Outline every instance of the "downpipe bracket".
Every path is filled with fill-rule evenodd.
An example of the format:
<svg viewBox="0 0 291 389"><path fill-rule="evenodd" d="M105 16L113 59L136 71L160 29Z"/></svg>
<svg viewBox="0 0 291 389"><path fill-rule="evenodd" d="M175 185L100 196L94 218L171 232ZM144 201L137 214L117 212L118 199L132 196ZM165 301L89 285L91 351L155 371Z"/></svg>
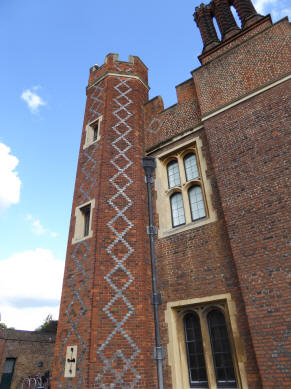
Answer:
<svg viewBox="0 0 291 389"><path fill-rule="evenodd" d="M158 346L160 347L155 347L154 350L154 359L157 360L164 360L166 355L166 352L164 347L162 346Z"/></svg>
<svg viewBox="0 0 291 389"><path fill-rule="evenodd" d="M153 226L147 226L147 234L150 235L157 235L157 227Z"/></svg>
<svg viewBox="0 0 291 389"><path fill-rule="evenodd" d="M162 298L160 293L156 293L158 294L151 294L151 304L154 305L161 305L162 303Z"/></svg>

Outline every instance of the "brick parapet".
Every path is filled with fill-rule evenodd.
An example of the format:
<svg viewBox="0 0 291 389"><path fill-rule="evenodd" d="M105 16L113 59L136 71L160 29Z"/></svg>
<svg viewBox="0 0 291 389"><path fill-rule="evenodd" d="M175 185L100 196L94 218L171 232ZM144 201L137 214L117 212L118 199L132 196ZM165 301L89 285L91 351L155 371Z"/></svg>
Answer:
<svg viewBox="0 0 291 389"><path fill-rule="evenodd" d="M189 79L176 87L176 90L178 103L164 110L163 100L160 96L146 103L144 107L145 119L144 131L145 141L145 149L147 150L164 141L170 138L181 134L181 129L191 129L196 126L200 125L201 117L199 106L194 84L193 79Z"/></svg>
<svg viewBox="0 0 291 389"><path fill-rule="evenodd" d="M108 73L120 74L124 73L134 75L140 78L146 86L148 82L148 70L146 66L139 57L135 56L129 56L129 62L119 60L119 55L110 53L105 58L105 63L101 66L95 65L91 67L89 77L88 84L88 88L101 79Z"/></svg>
<svg viewBox="0 0 291 389"><path fill-rule="evenodd" d="M0 335L0 339L4 339L6 341L10 340L12 341L16 341L47 342L54 343L55 341L55 337L56 337L55 333L45 333L37 331L28 331L9 329L5 329L1 331Z"/></svg>

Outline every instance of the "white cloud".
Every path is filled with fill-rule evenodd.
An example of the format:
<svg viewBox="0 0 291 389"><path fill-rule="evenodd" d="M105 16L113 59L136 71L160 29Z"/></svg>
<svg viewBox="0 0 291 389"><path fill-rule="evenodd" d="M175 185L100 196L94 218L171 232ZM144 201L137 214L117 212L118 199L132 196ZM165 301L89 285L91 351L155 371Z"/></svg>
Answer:
<svg viewBox="0 0 291 389"><path fill-rule="evenodd" d="M254 5L258 13L263 14L265 13L267 7L271 5L277 4L277 1L279 0L255 0L254 3Z"/></svg>
<svg viewBox="0 0 291 389"><path fill-rule="evenodd" d="M268 13L271 13L273 18L277 20L286 16L290 18L291 14L291 8L287 6L289 5L289 0L288 1L284 0L255 0L254 5L258 13L264 15Z"/></svg>
<svg viewBox="0 0 291 389"><path fill-rule="evenodd" d="M55 238L59 235L55 232L50 231L47 229L41 224L40 220L36 219L30 214L28 214L25 219L30 222L31 226L32 232L37 235L43 235L48 234L50 237Z"/></svg>
<svg viewBox="0 0 291 389"><path fill-rule="evenodd" d="M21 98L26 102L28 106L32 113L37 113L40 106L44 106L47 104L35 91L40 88L37 86L30 89L28 89L22 92Z"/></svg>
<svg viewBox="0 0 291 389"><path fill-rule="evenodd" d="M19 329L33 330L41 324L48 314L52 313L57 320L64 268L64 262L55 258L52 252L46 249L36 248L38 249L13 254L11 257L0 261L0 304L1 320L9 326Z"/></svg>
<svg viewBox="0 0 291 389"><path fill-rule="evenodd" d="M19 161L16 157L10 154L10 148L4 144L0 142L0 183L1 181L0 190L0 212L11 205L19 202L21 181L18 176L18 174L15 170L16 166L18 165Z"/></svg>
<svg viewBox="0 0 291 389"><path fill-rule="evenodd" d="M32 231L37 235L41 235L45 234L46 230L41 224L39 220L36 220L32 222Z"/></svg>
<svg viewBox="0 0 291 389"><path fill-rule="evenodd" d="M46 306L34 308L25 308L21 309L19 308L15 308L9 305L2 304L0 305L1 315L1 321L7 325L8 327L12 327L16 329L33 331L42 324L46 317L50 314L52 314L53 320L57 320L59 315L59 306Z"/></svg>

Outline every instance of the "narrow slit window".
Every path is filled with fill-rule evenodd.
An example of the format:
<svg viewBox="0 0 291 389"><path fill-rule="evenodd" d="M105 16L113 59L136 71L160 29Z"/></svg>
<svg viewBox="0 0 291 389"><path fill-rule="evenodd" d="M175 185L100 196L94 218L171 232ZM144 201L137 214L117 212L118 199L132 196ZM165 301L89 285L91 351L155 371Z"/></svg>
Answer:
<svg viewBox="0 0 291 389"><path fill-rule="evenodd" d="M94 126L93 131L93 141L96 141L98 136L98 130L99 124L98 124Z"/></svg>
<svg viewBox="0 0 291 389"><path fill-rule="evenodd" d="M174 161L171 161L167 166L168 178L168 182L169 188L171 188L180 185L180 177L178 163L175 159Z"/></svg>
<svg viewBox="0 0 291 389"><path fill-rule="evenodd" d="M207 318L211 342L212 352L217 385L218 388L236 388L237 386L232 358L230 344L227 329L225 318L223 314L220 310L216 309L208 313Z"/></svg>
<svg viewBox="0 0 291 389"><path fill-rule="evenodd" d="M91 207L89 204L81 209L82 215L83 213L84 223L84 228L83 232L84 236L85 237L89 235L90 219Z"/></svg>
<svg viewBox="0 0 291 389"><path fill-rule="evenodd" d="M193 153L189 153L191 154L187 154L184 158L184 164L186 176L186 180L189 181L191 180L199 177L199 174L197 164L196 155Z"/></svg>
<svg viewBox="0 0 291 389"><path fill-rule="evenodd" d="M205 217L206 215L203 196L201 187L199 186L193 186L188 190L190 204L192 220L193 221L200 219Z"/></svg>
<svg viewBox="0 0 291 389"><path fill-rule="evenodd" d="M185 224L185 219L183 202L182 195L181 193L176 193L172 195L170 199L172 216L172 221L173 227L176 227L180 225Z"/></svg>
<svg viewBox="0 0 291 389"><path fill-rule="evenodd" d="M196 313L192 312L185 315L184 320L184 330L186 347L188 367L190 387L208 388L208 384L206 368L204 356L203 345L200 324L199 318Z"/></svg>

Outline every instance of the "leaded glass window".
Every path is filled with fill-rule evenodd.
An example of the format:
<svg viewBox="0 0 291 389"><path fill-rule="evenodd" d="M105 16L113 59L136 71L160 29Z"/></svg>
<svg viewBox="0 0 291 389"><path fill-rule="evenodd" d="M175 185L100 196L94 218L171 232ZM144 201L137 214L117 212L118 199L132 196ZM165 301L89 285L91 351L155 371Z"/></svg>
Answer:
<svg viewBox="0 0 291 389"><path fill-rule="evenodd" d="M208 387L207 376L204 355L202 338L199 318L197 314L193 312L184 315L184 328L186 348L188 365L189 379L191 387Z"/></svg>
<svg viewBox="0 0 291 389"><path fill-rule="evenodd" d="M181 225L185 223L185 219L183 203L182 194L178 192L173 194L170 199L171 206L172 220L173 227L175 227Z"/></svg>
<svg viewBox="0 0 291 389"><path fill-rule="evenodd" d="M168 182L169 188L171 188L180 185L180 177L178 163L176 160L172 160L167 166L168 178Z"/></svg>
<svg viewBox="0 0 291 389"><path fill-rule="evenodd" d="M191 154L187 154L184 158L184 164L186 176L186 180L189 181L191 180L199 177L199 174L197 164L196 155L193 153L189 153Z"/></svg>
<svg viewBox="0 0 291 389"><path fill-rule="evenodd" d="M207 318L210 336L212 351L214 365L217 383L217 387L237 387L234 370L229 339L227 329L225 318L223 314L220 310L216 309L208 313Z"/></svg>
<svg viewBox="0 0 291 389"><path fill-rule="evenodd" d="M194 221L205 217L206 215L203 196L201 187L199 186L192 186L189 190L188 192L190 204L192 220Z"/></svg>

